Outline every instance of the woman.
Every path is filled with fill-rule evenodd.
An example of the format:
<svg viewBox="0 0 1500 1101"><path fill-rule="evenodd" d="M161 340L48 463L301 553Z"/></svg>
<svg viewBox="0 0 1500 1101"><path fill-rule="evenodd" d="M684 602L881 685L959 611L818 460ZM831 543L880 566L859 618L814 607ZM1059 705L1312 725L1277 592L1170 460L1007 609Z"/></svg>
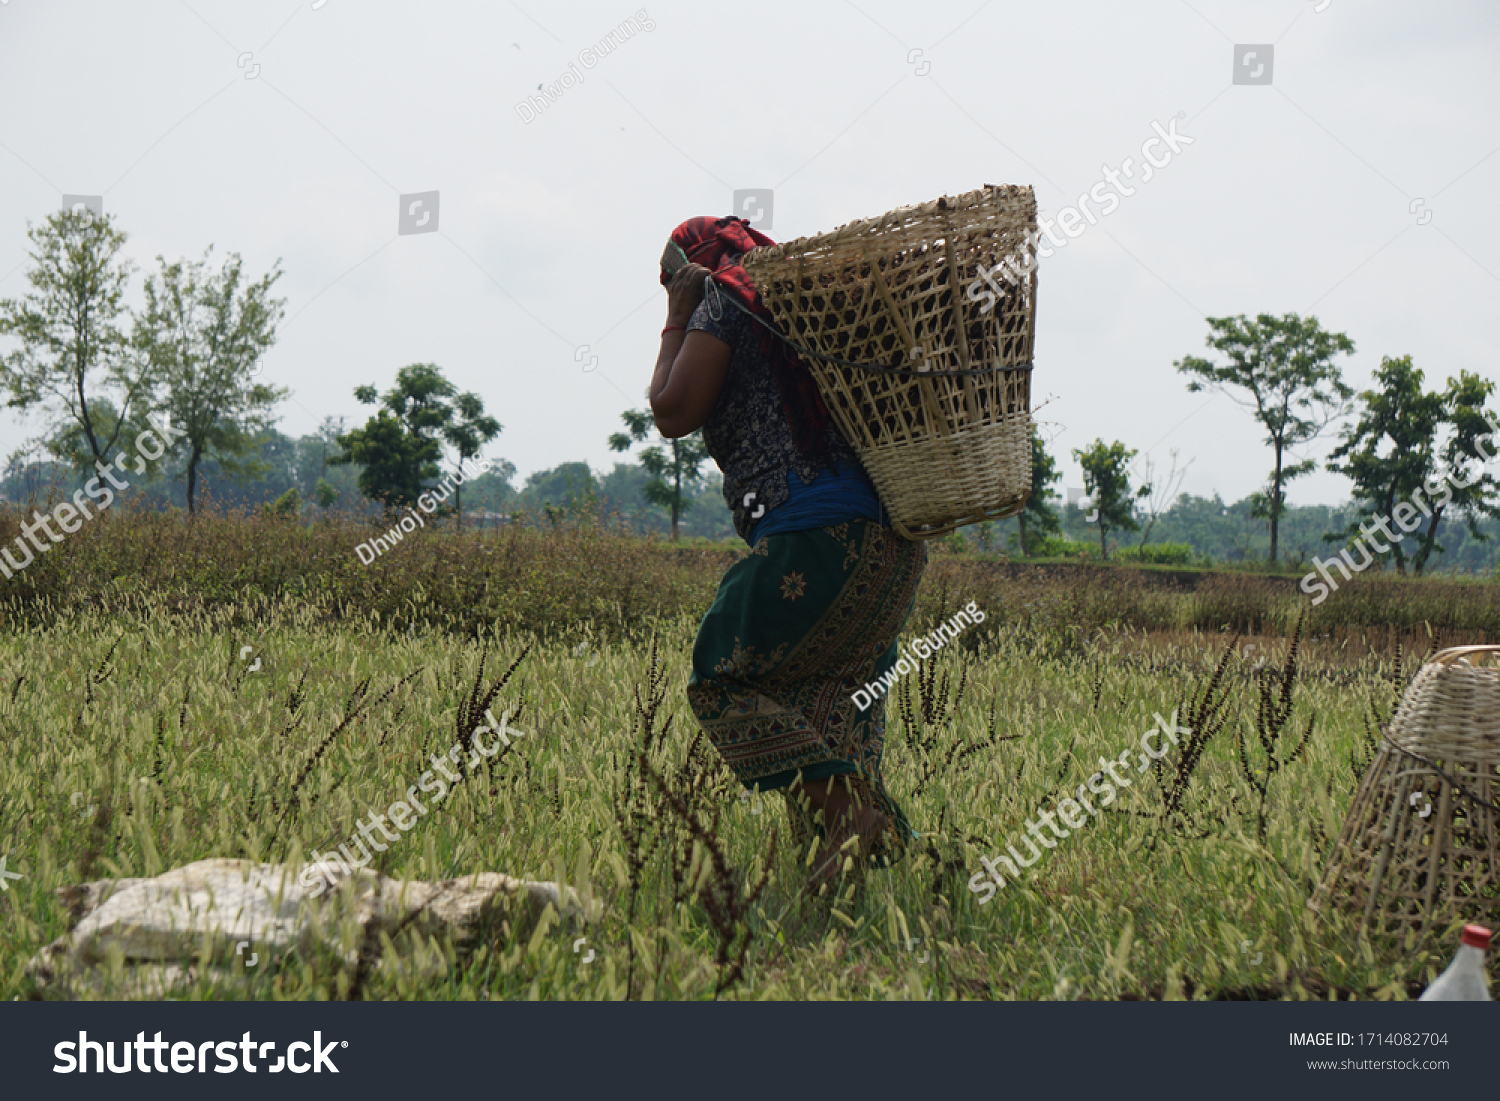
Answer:
<svg viewBox="0 0 1500 1101"><path fill-rule="evenodd" d="M912 610L926 559L923 544L902 539L888 526L875 490L844 437L832 422L807 369L769 326L770 317L739 261L748 249L774 243L739 217L689 219L672 231L660 277L668 291L668 317L649 394L657 428L669 439L700 429L708 451L723 472L725 498L752 553L729 569L698 633L687 695L696 717L731 770L747 788L784 791L795 838L805 846L816 829L824 835L811 882L819 888L839 871L844 843L857 838L860 859L894 860L914 834L883 784L884 702L857 708L852 694L896 664L898 636Z"/></svg>

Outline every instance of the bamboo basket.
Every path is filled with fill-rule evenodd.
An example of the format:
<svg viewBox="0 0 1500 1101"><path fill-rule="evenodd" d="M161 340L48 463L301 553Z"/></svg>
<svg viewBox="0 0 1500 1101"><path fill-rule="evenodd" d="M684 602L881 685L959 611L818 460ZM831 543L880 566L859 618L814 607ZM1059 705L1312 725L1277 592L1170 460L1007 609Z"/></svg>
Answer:
<svg viewBox="0 0 1500 1101"><path fill-rule="evenodd" d="M907 539L931 539L967 524L1008 517L1022 511L1031 490L1030 382L1036 301L1036 269L1018 281L981 281L979 269L1022 258L1036 223L1036 203L1031 187L988 185L980 190L900 209L823 234L749 251L742 262L782 333L802 355L835 422L857 452L892 518L892 527Z"/></svg>
<svg viewBox="0 0 1500 1101"><path fill-rule="evenodd" d="M1361 914L1360 929L1373 936L1435 933L1460 919L1491 925L1500 915L1500 881L1495 860L1500 837L1500 669L1475 667L1467 658L1500 653L1500 646L1463 646L1441 651L1419 670L1384 735L1384 742L1361 782L1312 903L1316 909L1330 902Z"/></svg>

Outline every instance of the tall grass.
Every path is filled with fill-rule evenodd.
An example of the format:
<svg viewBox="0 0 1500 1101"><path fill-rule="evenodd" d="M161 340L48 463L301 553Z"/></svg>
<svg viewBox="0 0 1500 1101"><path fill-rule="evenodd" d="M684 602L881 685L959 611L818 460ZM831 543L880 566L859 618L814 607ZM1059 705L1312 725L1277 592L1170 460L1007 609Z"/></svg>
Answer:
<svg viewBox="0 0 1500 1101"><path fill-rule="evenodd" d="M591 964L548 922L460 946L402 931L379 955L349 932L340 953L291 955L231 978L201 978L186 997L479 999L1409 997L1444 964L1450 947L1443 931L1399 950L1361 942L1338 914L1319 919L1304 904L1355 784L1371 706L1385 707L1401 675L1378 653L1343 665L1343 679L1308 675L1317 662L1280 641L1250 653L1221 634L1179 637L1152 667L1134 634L1071 635L1051 648L1036 646L1037 624L1010 619L984 635L972 630L892 692L887 780L922 836L903 862L817 901L802 890L808 867L774 794L743 797L698 733L683 691L697 616L663 616L643 638L596 639L588 650L505 621L469 630L468 612L399 628L382 615L297 600L181 607L165 595L142 593L128 618L88 607L0 632L0 850L23 876L0 899L0 998L36 996L24 961L71 924L67 886L93 878L149 875L209 856L297 860L348 837L356 820L399 797L480 702L524 706L526 736L493 769L478 771L379 859L385 874L437 880L489 869L566 882L603 908L587 935ZM967 882L1040 809L1076 787L1174 707L1205 730L1191 758L1165 757L1110 808L984 905ZM935 569L929 609L958 598L943 576ZM513 672L500 688L485 663Z"/></svg>

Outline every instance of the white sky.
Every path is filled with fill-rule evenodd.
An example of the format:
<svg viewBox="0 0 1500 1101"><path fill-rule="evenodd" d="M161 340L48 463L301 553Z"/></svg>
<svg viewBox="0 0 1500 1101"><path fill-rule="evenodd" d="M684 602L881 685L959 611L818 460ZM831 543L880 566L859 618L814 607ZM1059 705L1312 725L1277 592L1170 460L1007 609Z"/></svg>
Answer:
<svg viewBox="0 0 1500 1101"><path fill-rule="evenodd" d="M578 55L640 9L619 1L401 4L376 0L0 1L0 298L25 292L26 227L60 206L62 194L101 194L142 274L166 259L239 252L255 277L282 258L287 315L263 377L292 388L279 428L301 436L330 414L361 424L370 411L350 393L360 383L387 389L401 365L435 361L462 388L476 390L506 429L485 451L530 472L577 458L608 470L621 410L643 405L666 305L655 275L665 235L686 216L729 213L735 188L774 188L773 238L784 240L991 182L1033 184L1045 214L1071 203L1178 113L1190 146L1041 266L1035 387L1070 486L1083 484L1068 451L1099 437L1193 461L1184 490L1235 499L1260 486L1271 460L1251 419L1225 399L1188 394L1172 360L1206 353L1207 315L1308 312L1357 343L1345 377L1362 388L1383 355L1411 354L1433 388L1462 369L1496 378L1493 338L1500 300L1500 7L1491 0L1095 0L732 4L651 0L643 13L653 24L587 70ZM399 195L439 190L439 232L397 235ZM1272 85L1233 85L1235 44L1274 44ZM571 60L585 78L527 123L515 105L567 72ZM1323 472L1293 485L1295 504L1344 500L1348 483ZM14 448L41 423L0 410L0 454ZM1320 459L1337 443L1331 434L1311 447Z"/></svg>

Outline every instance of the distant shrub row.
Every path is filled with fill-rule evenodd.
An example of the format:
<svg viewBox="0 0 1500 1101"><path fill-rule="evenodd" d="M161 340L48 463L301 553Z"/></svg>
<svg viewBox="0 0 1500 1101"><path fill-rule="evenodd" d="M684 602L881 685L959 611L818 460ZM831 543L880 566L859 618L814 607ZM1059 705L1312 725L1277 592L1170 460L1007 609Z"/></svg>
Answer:
<svg viewBox="0 0 1500 1101"><path fill-rule="evenodd" d="M388 529L346 519L305 526L269 514L185 516L114 508L52 545L8 580L0 576L0 623L13 627L93 606L122 612L204 612L232 621L264 618L271 605L294 599L322 620L368 615L393 628L422 625L470 635L497 623L548 635L575 634L585 624L603 637L640 635L662 617L703 614L725 569L744 552L729 543L680 546L596 524L561 524L551 531L517 526L482 532L418 529L365 566L356 548ZM981 634L1018 629L1043 638L1074 638L1104 628L1285 633L1307 602L1293 576L1270 577L1241 572L1163 573L1089 563L1053 566L989 561L952 553L940 543L929 544L930 562L912 629L946 618L972 599L989 613ZM1311 629L1432 627L1452 631L1500 633L1500 587L1485 580L1413 579L1361 574L1311 612ZM1184 545L1157 544L1125 560L1158 565L1182 565L1191 558ZM21 518L0 508L0 547L19 537Z"/></svg>

